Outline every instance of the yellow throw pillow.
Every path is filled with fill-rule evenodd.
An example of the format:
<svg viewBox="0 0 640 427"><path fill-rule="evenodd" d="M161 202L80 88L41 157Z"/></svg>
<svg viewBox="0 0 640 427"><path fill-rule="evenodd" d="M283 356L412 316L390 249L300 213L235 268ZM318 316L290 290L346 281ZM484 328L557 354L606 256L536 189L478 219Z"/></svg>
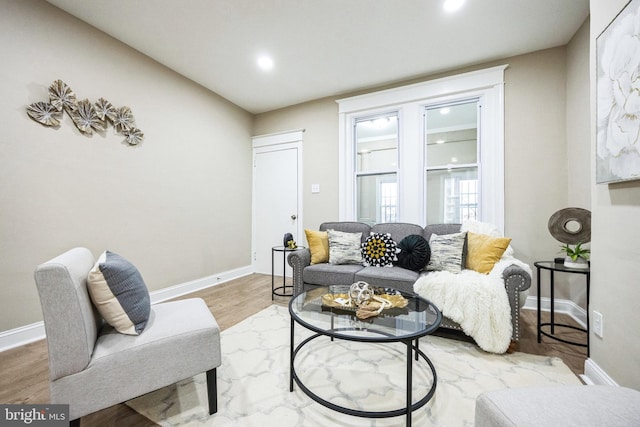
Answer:
<svg viewBox="0 0 640 427"><path fill-rule="evenodd" d="M511 238L498 237L494 237L487 235L467 232L467 249L466 268L482 273L487 274L492 270L496 262L500 259L512 240Z"/></svg>
<svg viewBox="0 0 640 427"><path fill-rule="evenodd" d="M329 261L329 250L328 233L325 231L317 231L304 229L307 241L308 242L311 255L311 264L325 263Z"/></svg>

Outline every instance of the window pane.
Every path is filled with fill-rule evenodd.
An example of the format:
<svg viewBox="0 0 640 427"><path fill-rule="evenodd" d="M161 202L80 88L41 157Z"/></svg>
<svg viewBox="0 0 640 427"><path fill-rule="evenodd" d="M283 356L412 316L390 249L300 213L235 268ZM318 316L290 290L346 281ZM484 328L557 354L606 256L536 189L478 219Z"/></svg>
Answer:
<svg viewBox="0 0 640 427"><path fill-rule="evenodd" d="M477 144L478 102L475 100L471 102L443 107L427 108L426 113L426 167L446 166L450 164L477 164Z"/></svg>
<svg viewBox="0 0 640 427"><path fill-rule="evenodd" d="M397 207L398 203L397 196L397 181L395 172L390 174L381 174L361 176L357 177L357 221L372 224L384 222L397 222Z"/></svg>
<svg viewBox="0 0 640 427"><path fill-rule="evenodd" d="M427 224L448 223L460 223L469 219L478 219L478 209L479 195L477 167L450 169L427 171Z"/></svg>
<svg viewBox="0 0 640 427"><path fill-rule="evenodd" d="M380 116L357 121L355 127L356 153L356 172L372 172L395 171L397 167L398 149L398 125L397 114L393 114Z"/></svg>

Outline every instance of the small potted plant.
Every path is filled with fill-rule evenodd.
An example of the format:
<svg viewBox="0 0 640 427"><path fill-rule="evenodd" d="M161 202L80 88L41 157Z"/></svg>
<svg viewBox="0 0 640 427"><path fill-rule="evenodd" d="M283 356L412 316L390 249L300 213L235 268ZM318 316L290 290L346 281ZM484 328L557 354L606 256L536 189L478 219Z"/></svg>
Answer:
<svg viewBox="0 0 640 427"><path fill-rule="evenodd" d="M566 255L564 262L565 267L585 269L589 268L588 260L590 253L590 249L582 247L582 243L580 242L572 248L569 244L561 245L561 251L567 254Z"/></svg>

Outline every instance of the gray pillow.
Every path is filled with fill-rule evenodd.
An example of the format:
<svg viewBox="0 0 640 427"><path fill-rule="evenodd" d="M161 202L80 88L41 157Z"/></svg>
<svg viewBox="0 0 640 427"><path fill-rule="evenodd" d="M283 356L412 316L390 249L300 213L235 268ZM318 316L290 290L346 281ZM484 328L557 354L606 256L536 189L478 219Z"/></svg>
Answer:
<svg viewBox="0 0 640 427"><path fill-rule="evenodd" d="M328 231L327 229L329 245L329 264L362 264L363 260L361 253L361 241L362 233L350 233L329 229Z"/></svg>
<svg viewBox="0 0 640 427"><path fill-rule="evenodd" d="M466 236L466 231L458 233L443 235L432 234L429 240L429 244L431 251L431 256L426 270L435 271L448 271L452 273L460 273L462 269L462 264L463 252Z"/></svg>
<svg viewBox="0 0 640 427"><path fill-rule="evenodd" d="M89 273L87 285L92 301L103 318L120 333L131 335L139 335L146 327L150 314L150 298L148 290L139 272L135 266L121 256L106 250L99 258Z"/></svg>

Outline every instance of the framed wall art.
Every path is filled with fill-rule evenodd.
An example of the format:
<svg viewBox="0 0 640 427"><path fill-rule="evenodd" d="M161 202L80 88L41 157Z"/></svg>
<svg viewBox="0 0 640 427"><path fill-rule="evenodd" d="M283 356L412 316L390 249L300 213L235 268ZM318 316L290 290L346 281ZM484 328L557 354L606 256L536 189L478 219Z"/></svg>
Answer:
<svg viewBox="0 0 640 427"><path fill-rule="evenodd" d="M596 97L596 180L598 184L640 179L640 0L631 0L597 38L596 43L597 80Z"/></svg>

